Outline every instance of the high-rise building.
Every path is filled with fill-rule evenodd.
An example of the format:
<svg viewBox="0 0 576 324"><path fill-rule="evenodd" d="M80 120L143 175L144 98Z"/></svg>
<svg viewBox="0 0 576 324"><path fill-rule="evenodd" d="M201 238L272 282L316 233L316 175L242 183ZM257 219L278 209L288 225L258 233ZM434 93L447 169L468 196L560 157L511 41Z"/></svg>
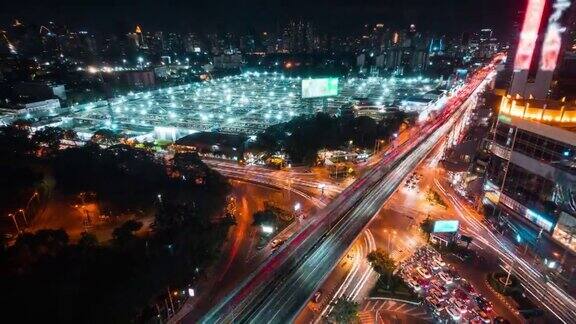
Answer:
<svg viewBox="0 0 576 324"><path fill-rule="evenodd" d="M130 33L127 34L128 37L131 43L129 44L138 49L143 49L147 48L142 31L141 26L137 25L134 32Z"/></svg>
<svg viewBox="0 0 576 324"><path fill-rule="evenodd" d="M555 241L576 252L576 239L572 239L576 231L576 166L576 104L567 102L557 101L503 97L499 107L499 115L493 130L493 136L490 150L492 154L486 177L484 203L506 222L518 220L531 226L538 232L549 235Z"/></svg>

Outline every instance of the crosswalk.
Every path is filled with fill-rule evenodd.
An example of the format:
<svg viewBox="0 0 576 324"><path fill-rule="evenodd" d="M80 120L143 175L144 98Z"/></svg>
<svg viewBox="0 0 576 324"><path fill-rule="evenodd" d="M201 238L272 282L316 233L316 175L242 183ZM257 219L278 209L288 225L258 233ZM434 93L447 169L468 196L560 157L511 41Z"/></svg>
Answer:
<svg viewBox="0 0 576 324"><path fill-rule="evenodd" d="M360 320L362 324L393 323L412 323L416 320L422 322L431 322L433 319L422 306L414 305L407 303L390 300L378 299L367 299L362 303L359 314Z"/></svg>

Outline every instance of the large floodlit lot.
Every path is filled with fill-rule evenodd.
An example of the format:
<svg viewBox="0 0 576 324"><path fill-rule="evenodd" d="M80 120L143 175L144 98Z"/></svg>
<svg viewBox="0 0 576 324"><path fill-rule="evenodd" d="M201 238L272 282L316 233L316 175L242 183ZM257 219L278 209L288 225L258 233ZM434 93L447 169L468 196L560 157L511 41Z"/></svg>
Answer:
<svg viewBox="0 0 576 324"><path fill-rule="evenodd" d="M342 105L358 100L367 101L374 105L387 106L397 103L408 97L421 95L442 85L442 80L423 78L384 78L380 77L339 79L339 95L327 98L301 99L301 77L289 77L276 73L265 73L250 72L233 76L146 92L132 93L112 99L110 108L105 101L75 106L72 111L65 116L69 124L81 133L89 133L101 128L112 128L135 134L152 129L163 132L183 134L196 131L218 131L228 133L236 133L255 134L271 125L287 121L298 115L312 114L321 111L335 115Z"/></svg>

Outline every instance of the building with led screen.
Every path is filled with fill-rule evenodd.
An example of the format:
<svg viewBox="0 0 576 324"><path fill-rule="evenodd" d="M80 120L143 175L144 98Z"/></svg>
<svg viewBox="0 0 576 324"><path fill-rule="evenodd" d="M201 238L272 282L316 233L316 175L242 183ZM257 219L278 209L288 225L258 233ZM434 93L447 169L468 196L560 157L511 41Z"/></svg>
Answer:
<svg viewBox="0 0 576 324"><path fill-rule="evenodd" d="M549 236L561 246L576 251L576 154L576 102L563 100L552 100L548 98L549 89L556 66L561 42L561 34L564 28L559 25L559 19L570 3L564 0L553 0L547 27L542 35L535 34L530 22L540 21L536 13L541 15L545 1L531 0L528 5L523 31L515 61L515 69L512 84L507 96L502 97L498 110L498 117L492 130L491 159L486 175L484 186L484 204L492 214L497 216L504 222L517 221L534 229L538 238L543 235ZM531 61L528 49L532 50L532 36L542 37L542 48L536 76L533 81L527 81L525 77ZM531 242L537 245L538 239Z"/></svg>

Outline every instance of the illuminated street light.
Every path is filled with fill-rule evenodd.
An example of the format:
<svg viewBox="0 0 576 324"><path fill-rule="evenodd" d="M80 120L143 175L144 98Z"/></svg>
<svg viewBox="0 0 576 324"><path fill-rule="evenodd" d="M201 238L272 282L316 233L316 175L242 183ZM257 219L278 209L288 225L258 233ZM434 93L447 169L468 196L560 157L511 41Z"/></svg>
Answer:
<svg viewBox="0 0 576 324"><path fill-rule="evenodd" d="M21 213L24 219L26 225L28 225L28 223L25 211L24 209L19 209L18 211Z"/></svg>
<svg viewBox="0 0 576 324"><path fill-rule="evenodd" d="M294 211L299 211L301 209L301 205L298 201L294 206Z"/></svg>
<svg viewBox="0 0 576 324"><path fill-rule="evenodd" d="M20 233L20 229L18 225L18 223L16 219L14 214L12 213L8 214L8 216L12 218L13 221L17 231L17 233Z"/></svg>
<svg viewBox="0 0 576 324"><path fill-rule="evenodd" d="M321 189L321 195L323 196L324 194L324 190L326 186L324 183L322 183L318 185L318 188Z"/></svg>

